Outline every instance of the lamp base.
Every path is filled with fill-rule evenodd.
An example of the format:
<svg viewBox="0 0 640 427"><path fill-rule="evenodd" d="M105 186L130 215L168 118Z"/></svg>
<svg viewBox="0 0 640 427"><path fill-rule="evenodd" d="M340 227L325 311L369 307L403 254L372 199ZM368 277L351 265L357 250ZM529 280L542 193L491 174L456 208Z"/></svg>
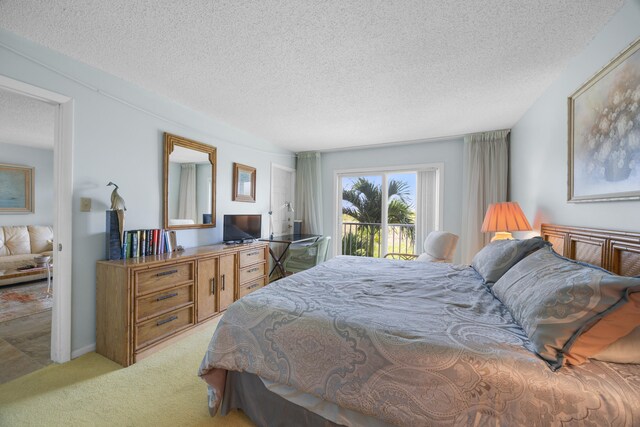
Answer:
<svg viewBox="0 0 640 427"><path fill-rule="evenodd" d="M491 240L491 242L498 240L512 240L513 238L512 234L509 232L496 232L494 236Z"/></svg>

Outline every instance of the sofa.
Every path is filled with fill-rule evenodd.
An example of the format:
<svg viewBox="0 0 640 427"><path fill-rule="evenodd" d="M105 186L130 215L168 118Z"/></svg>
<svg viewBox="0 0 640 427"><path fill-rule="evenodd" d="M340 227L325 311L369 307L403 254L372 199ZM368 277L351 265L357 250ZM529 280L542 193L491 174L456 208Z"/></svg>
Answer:
<svg viewBox="0 0 640 427"><path fill-rule="evenodd" d="M10 279L2 279L2 274L8 270L14 270L19 267L31 264L34 264L34 257L47 255L52 256L53 252L53 230L51 226L47 226L30 225L28 226L0 226L0 286L29 281L43 279L47 277L46 272L39 275L31 275Z"/></svg>

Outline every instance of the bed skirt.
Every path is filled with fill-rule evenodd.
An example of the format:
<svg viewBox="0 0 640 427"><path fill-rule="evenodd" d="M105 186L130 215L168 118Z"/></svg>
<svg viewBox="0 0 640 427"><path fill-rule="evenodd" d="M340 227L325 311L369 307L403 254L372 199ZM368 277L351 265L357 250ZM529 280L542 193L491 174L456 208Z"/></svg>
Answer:
<svg viewBox="0 0 640 427"><path fill-rule="evenodd" d="M328 427L341 426L328 420L269 391L257 375L243 372L228 371L226 378L225 391L220 410L222 415L226 415L233 409L240 409L259 427L266 426L270 427L302 425L312 427Z"/></svg>

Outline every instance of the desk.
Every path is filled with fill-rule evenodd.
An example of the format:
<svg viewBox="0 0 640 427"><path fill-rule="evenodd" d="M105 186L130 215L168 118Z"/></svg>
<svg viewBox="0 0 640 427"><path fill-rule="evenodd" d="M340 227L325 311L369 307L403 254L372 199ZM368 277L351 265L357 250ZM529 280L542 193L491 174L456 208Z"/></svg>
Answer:
<svg viewBox="0 0 640 427"><path fill-rule="evenodd" d="M285 272L282 261L284 260L291 244L309 241L317 241L322 235L306 234L288 234L286 235L280 235L265 239L258 239L261 241L272 243L281 243L286 245L282 254L278 257L269 245L269 252L274 262L274 265L269 274L269 279L276 269L280 272L281 276L285 277Z"/></svg>

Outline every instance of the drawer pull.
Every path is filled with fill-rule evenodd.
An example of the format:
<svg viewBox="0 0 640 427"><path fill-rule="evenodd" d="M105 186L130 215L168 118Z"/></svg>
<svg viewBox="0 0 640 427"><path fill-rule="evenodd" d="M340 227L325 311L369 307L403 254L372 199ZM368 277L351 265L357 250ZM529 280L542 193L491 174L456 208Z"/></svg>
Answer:
<svg viewBox="0 0 640 427"><path fill-rule="evenodd" d="M257 271L261 270L260 269L260 267L255 267L257 268L254 268L247 270L247 273L251 273Z"/></svg>
<svg viewBox="0 0 640 427"><path fill-rule="evenodd" d="M214 295L215 293L215 278L212 278L211 281L211 294Z"/></svg>
<svg viewBox="0 0 640 427"><path fill-rule="evenodd" d="M156 274L157 277L165 276L177 273L178 271L176 268L175 270L171 270L162 272Z"/></svg>
<svg viewBox="0 0 640 427"><path fill-rule="evenodd" d="M247 289L252 289L260 285L258 284L260 283L255 283L255 284L248 286Z"/></svg>
<svg viewBox="0 0 640 427"><path fill-rule="evenodd" d="M156 298L156 301L160 301L168 299L174 297L178 296L178 293L171 293L169 294L163 295Z"/></svg>
<svg viewBox="0 0 640 427"><path fill-rule="evenodd" d="M256 251L257 252L254 252L246 253L246 256L252 256L257 255L260 253Z"/></svg>
<svg viewBox="0 0 640 427"><path fill-rule="evenodd" d="M178 319L178 316L173 315L168 318L161 320L157 321L156 325L159 326L173 321Z"/></svg>

